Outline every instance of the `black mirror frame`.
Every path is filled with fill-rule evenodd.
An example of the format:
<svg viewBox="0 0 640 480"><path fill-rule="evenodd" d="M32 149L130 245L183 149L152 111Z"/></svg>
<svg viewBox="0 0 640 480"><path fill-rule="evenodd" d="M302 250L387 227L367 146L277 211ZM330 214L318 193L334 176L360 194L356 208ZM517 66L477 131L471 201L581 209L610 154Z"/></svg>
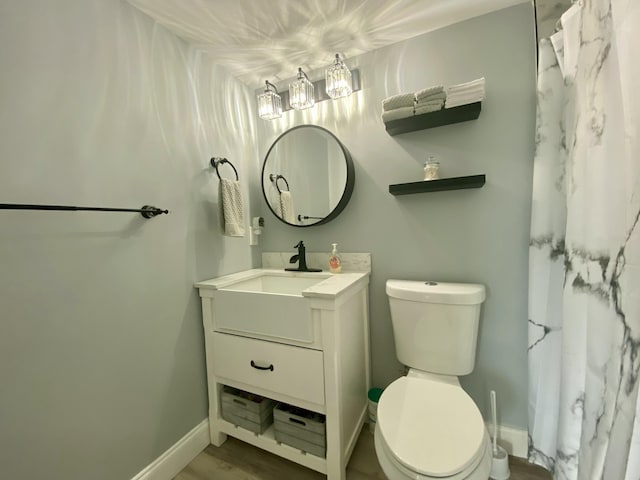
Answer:
<svg viewBox="0 0 640 480"><path fill-rule="evenodd" d="M270 147L264 159L261 174L261 186L264 200L272 214L279 220L287 225L302 228L311 227L325 224L334 219L342 212L348 203L352 195L355 183L355 170L352 158L349 152L339 139L330 131L325 128L316 125L304 124L288 129L277 137ZM279 217L270 205L265 188L264 178L266 166L266 162L271 152L279 140L285 135L295 130L304 127L312 127L324 131L334 138L343 153L346 165L346 183L343 194L335 208L325 217L320 221L307 225L302 225L292 224Z"/></svg>

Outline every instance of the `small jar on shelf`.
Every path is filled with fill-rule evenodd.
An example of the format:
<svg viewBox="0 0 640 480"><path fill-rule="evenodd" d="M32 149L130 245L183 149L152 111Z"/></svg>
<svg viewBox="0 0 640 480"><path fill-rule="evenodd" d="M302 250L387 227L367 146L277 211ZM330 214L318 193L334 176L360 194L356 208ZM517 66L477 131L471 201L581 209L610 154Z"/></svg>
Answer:
<svg viewBox="0 0 640 480"><path fill-rule="evenodd" d="M424 165L424 180L426 181L439 179L439 163L434 155L429 155Z"/></svg>

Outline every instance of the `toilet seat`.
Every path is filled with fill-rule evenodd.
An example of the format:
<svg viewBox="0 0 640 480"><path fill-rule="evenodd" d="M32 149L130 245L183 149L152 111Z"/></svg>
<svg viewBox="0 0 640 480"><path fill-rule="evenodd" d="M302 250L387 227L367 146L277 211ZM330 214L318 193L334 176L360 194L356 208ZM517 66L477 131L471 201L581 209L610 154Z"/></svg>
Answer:
<svg viewBox="0 0 640 480"><path fill-rule="evenodd" d="M428 378L402 377L385 389L379 402L377 412L377 425L382 441L393 460L411 471L427 477L451 477L466 471L473 470L483 457L486 449L486 429L481 414L473 401L459 385Z"/></svg>
<svg viewBox="0 0 640 480"><path fill-rule="evenodd" d="M452 476L446 477L429 477L413 471L405 467L398 462L389 451L389 448L385 445L384 440L379 432L379 424L376 424L376 431L374 439L375 449L378 460L383 471L389 480L487 480L489 477L492 460L491 442L488 433L485 434L485 442L484 453L477 463L458 473Z"/></svg>

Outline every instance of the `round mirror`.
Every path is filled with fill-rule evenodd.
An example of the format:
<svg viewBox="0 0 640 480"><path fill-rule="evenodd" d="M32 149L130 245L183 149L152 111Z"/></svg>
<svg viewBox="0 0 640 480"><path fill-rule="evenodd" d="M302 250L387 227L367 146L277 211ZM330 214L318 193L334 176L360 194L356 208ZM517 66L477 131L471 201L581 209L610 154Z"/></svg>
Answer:
<svg viewBox="0 0 640 480"><path fill-rule="evenodd" d="M343 144L330 132L324 128L312 125L301 125L288 130L278 137L267 152L262 171L262 189L266 203L277 218L290 225L301 227L323 224L335 218L344 209L350 198L354 187L355 173L351 156Z"/></svg>

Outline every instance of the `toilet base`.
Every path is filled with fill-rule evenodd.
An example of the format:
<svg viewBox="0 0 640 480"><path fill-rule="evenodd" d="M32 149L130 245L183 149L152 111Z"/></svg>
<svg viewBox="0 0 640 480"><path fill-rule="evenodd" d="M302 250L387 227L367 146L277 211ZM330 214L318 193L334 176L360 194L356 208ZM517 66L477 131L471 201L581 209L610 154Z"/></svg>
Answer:
<svg viewBox="0 0 640 480"><path fill-rule="evenodd" d="M431 477L414 472L399 464L393 459L387 451L379 431L379 427L377 424L374 436L374 442L376 454L381 467L383 471L389 480L488 480L491 468L492 455L491 444L488 433L489 432L485 432L484 444L485 451L482 458L476 467L471 472L464 472L446 477Z"/></svg>

